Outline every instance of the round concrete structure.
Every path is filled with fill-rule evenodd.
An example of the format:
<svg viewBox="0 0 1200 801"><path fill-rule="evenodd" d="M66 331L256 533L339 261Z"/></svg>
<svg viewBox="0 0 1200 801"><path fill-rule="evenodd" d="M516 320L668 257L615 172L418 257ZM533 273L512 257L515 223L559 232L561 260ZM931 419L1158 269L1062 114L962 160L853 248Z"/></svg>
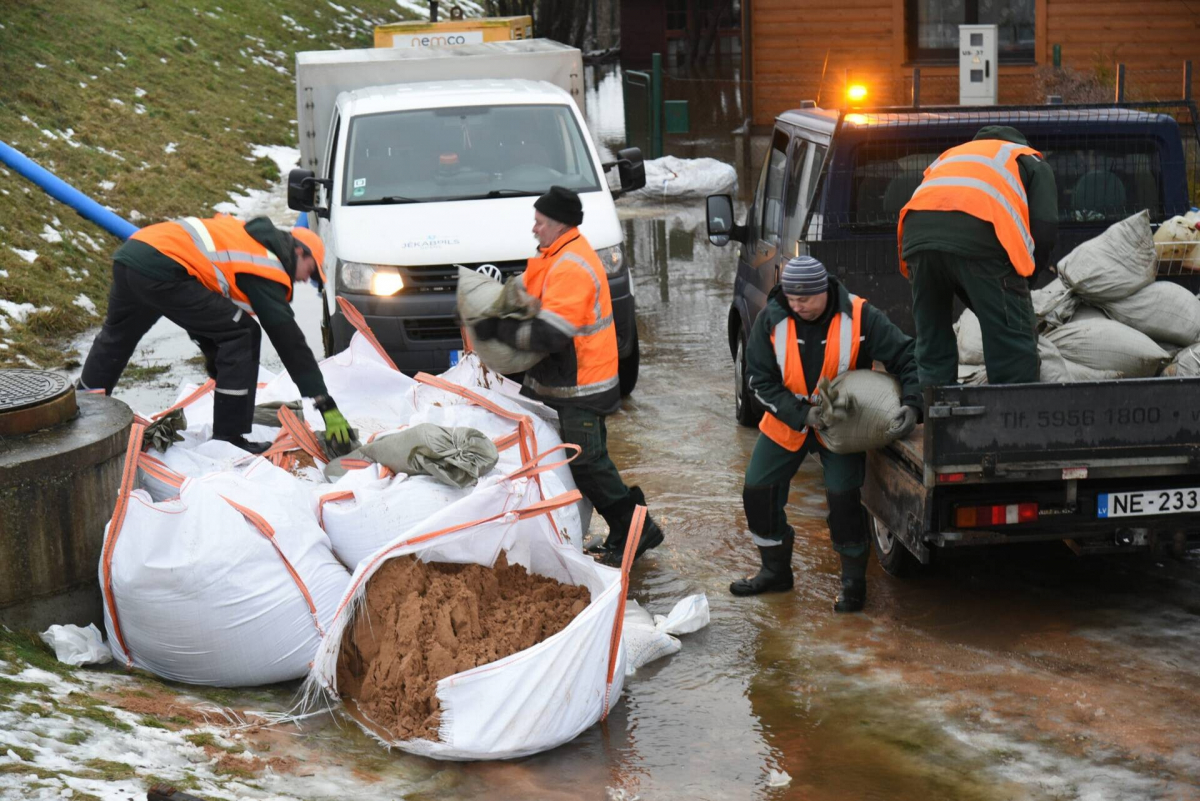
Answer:
<svg viewBox="0 0 1200 801"><path fill-rule="evenodd" d="M67 421L38 431L0 438L0 624L40 630L53 623L103 623L97 575L104 530L115 504L133 414L124 403L101 395L80 394L75 397L79 413Z"/></svg>

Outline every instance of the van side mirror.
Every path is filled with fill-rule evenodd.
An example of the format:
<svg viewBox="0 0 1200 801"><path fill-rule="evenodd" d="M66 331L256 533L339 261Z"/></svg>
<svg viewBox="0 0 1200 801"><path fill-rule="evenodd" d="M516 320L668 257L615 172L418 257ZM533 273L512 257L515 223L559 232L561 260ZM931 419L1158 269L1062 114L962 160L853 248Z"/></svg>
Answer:
<svg viewBox="0 0 1200 801"><path fill-rule="evenodd" d="M617 161L601 165L606 173L616 166L620 182L620 189L613 192L614 199L628 192L640 189L646 185L645 166L640 148L633 147L617 151Z"/></svg>
<svg viewBox="0 0 1200 801"><path fill-rule="evenodd" d="M708 237L711 243L718 246L726 246L732 239L744 243L747 237L745 226L739 225L734 221L734 213L731 195L723 194L721 195L711 195L706 198L706 212Z"/></svg>
<svg viewBox="0 0 1200 801"><path fill-rule="evenodd" d="M325 185L327 192L331 190L332 181L317 179L311 170L296 168L290 171L288 176L287 197L287 202L290 209L302 212L316 211L319 216L328 218L329 214L328 209L318 207L316 200L316 189L318 185Z"/></svg>

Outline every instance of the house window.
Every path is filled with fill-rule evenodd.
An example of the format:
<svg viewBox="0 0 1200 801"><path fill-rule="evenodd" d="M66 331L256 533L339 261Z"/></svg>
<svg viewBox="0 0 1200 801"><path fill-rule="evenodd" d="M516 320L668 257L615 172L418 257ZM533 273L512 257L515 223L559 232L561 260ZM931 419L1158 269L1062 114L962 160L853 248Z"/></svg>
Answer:
<svg viewBox="0 0 1200 801"><path fill-rule="evenodd" d="M666 10L666 29L670 31L682 31L688 29L688 0L667 0L665 8Z"/></svg>
<svg viewBox="0 0 1200 801"><path fill-rule="evenodd" d="M1001 62L1030 61L1034 60L1035 28L1035 0L907 0L906 18L909 60L913 62L952 61L957 60L958 38L958 25L963 24L997 24L999 57Z"/></svg>

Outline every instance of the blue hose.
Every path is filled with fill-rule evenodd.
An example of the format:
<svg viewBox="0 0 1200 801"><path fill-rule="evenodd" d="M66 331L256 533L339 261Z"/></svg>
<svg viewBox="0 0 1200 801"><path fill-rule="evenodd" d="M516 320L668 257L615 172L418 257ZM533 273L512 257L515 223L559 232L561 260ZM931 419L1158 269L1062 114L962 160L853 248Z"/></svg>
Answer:
<svg viewBox="0 0 1200 801"><path fill-rule="evenodd" d="M40 187L52 197L75 210L79 215L103 228L110 233L124 241L140 229L104 207L80 191L59 178L4 142L0 142L0 161Z"/></svg>

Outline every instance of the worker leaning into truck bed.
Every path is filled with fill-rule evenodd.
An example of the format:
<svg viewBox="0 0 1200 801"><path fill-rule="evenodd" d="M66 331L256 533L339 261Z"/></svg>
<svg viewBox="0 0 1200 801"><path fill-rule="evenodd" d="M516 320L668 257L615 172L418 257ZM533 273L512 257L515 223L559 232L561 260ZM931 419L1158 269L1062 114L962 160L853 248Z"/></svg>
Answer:
<svg viewBox="0 0 1200 801"><path fill-rule="evenodd" d="M548 354L525 373L523 392L558 411L564 442L577 444L583 450L569 466L577 486L610 527L607 539L594 553L606 564L620 566L636 505L646 505L642 489L625 485L607 451L605 416L617 410L620 403L617 343L607 276L596 253L577 227L583 222L582 204L577 192L555 185L535 202L533 234L539 245L539 256L529 259L526 270L520 277L526 291L540 302L540 311L531 321L486 318L474 325L475 336L482 341L498 339L519 350ZM658 525L647 515L636 557L659 545L665 537Z"/></svg>
<svg viewBox="0 0 1200 801"><path fill-rule="evenodd" d="M1035 320L1030 293L1032 282L1046 266L1057 235L1057 191L1053 171L1017 129L1003 126L986 126L969 142L946 151L925 171L924 179L900 213L898 233L902 273L911 274L917 360L922 387L957 383L957 345L953 327L953 302L956 295L977 315L982 332L985 365L989 384L1029 383L1038 381L1039 369Z"/></svg>
<svg viewBox="0 0 1200 801"><path fill-rule="evenodd" d="M866 572L870 543L860 492L865 476L865 453L837 454L828 451L821 441L823 398L816 389L820 377L833 378L850 369L871 369L876 359L901 382L902 410L888 434L898 438L906 436L917 426L920 404L913 340L901 331L882 312L851 293L827 272L822 262L806 255L789 260L752 329L746 353L747 384L765 411L759 427L761 431L746 470L743 498L748 527L761 555L762 568L756 576L732 582L729 590L736 596L790 590L793 586L791 563L795 532L787 522L786 507L791 481L808 454L818 454L824 472L831 544L841 559L841 592L833 608L842 613L862 610L866 598Z"/></svg>
<svg viewBox="0 0 1200 801"><path fill-rule="evenodd" d="M279 230L264 216L244 222L225 215L204 219L190 217L140 228L114 255L107 317L87 356L79 384L82 390L102 389L110 395L141 338L163 316L182 327L201 348L209 377L214 379L213 437L258 454L270 446L244 439L251 430L257 384L262 329L267 334L302 395L312 398L325 420L327 438L345 448L351 437L347 422L329 396L317 363L295 320L290 304L295 281L321 280L320 265L325 255L321 239L309 229Z"/></svg>

